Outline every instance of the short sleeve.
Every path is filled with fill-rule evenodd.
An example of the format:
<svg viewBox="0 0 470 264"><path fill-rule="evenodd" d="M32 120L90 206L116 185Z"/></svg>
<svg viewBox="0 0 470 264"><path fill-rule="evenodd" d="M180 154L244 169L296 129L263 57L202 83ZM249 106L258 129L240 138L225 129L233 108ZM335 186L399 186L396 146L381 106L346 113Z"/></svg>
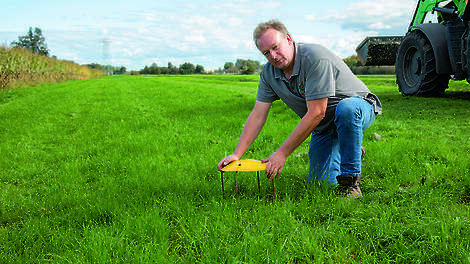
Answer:
<svg viewBox="0 0 470 264"><path fill-rule="evenodd" d="M309 67L306 73L305 83L305 87L306 91L305 96L306 100L310 100L335 96L335 83L336 69L329 60L321 59L316 62L316 63Z"/></svg>
<svg viewBox="0 0 470 264"><path fill-rule="evenodd" d="M275 101L280 99L279 97L265 80L263 73L260 76L260 80L257 93L257 101L263 102L266 103L271 103Z"/></svg>

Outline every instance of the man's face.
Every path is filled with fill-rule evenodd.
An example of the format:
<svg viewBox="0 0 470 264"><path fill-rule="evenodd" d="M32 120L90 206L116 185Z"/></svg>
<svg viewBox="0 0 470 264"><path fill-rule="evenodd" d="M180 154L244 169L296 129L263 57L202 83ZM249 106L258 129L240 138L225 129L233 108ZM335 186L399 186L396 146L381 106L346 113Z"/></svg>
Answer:
<svg viewBox="0 0 470 264"><path fill-rule="evenodd" d="M273 29L269 29L258 39L258 48L261 52L273 66L282 70L292 70L294 61L294 47L292 39L288 33L285 37L278 31Z"/></svg>

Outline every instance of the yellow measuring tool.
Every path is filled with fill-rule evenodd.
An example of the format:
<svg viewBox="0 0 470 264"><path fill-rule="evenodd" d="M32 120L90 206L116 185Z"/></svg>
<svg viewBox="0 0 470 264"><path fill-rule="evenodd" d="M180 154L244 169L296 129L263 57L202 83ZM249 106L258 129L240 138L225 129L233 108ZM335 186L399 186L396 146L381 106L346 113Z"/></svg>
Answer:
<svg viewBox="0 0 470 264"><path fill-rule="evenodd" d="M223 173L226 172L235 172L235 180L236 196L238 200L238 194L237 173L240 172L257 172L258 184L258 189L260 194L260 186L259 171L262 171L266 169L266 163L261 162L261 161L249 159L245 159L247 160L240 160L234 161L230 163L221 169L221 177L222 189L223 197L225 197L224 192L224 188ZM273 195L275 196L274 178L272 181L273 191Z"/></svg>

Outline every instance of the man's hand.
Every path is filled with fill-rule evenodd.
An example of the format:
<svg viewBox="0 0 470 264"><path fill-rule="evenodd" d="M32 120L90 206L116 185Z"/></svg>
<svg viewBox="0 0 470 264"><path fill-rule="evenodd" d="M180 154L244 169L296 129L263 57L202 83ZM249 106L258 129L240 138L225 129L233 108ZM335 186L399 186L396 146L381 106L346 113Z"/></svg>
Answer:
<svg viewBox="0 0 470 264"><path fill-rule="evenodd" d="M235 161L241 159L237 156L233 154L231 155L230 155L226 157L225 157L219 162L218 167L217 165L219 171L221 171L221 169L233 161Z"/></svg>
<svg viewBox="0 0 470 264"><path fill-rule="evenodd" d="M266 172L266 174L269 180L272 181L275 179L278 179L281 173L287 157L278 151L274 152L268 159L262 160L263 163L267 163Z"/></svg>

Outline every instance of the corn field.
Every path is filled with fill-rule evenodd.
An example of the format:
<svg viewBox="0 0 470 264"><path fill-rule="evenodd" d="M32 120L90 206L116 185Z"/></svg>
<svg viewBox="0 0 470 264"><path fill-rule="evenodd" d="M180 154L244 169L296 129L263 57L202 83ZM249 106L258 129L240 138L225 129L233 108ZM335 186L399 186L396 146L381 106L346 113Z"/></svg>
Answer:
<svg viewBox="0 0 470 264"><path fill-rule="evenodd" d="M27 49L19 48L9 48L0 46L0 89L11 88L18 88L35 85L58 82L76 79L86 79L102 77L106 73L100 70L91 69L86 66L82 66L70 61L60 60L40 55L34 54Z"/></svg>

